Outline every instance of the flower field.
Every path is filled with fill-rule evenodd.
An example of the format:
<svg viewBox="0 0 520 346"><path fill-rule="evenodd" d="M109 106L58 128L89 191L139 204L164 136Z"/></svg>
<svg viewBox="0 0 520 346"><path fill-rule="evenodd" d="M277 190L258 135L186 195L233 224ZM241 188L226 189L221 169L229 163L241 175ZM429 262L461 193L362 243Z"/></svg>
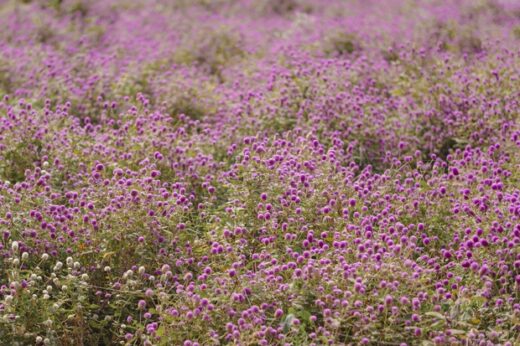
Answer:
<svg viewBox="0 0 520 346"><path fill-rule="evenodd" d="M192 346L215 345L404 345L520 346L520 1L504 0L2 0L0 8L0 345L171 345Z"/></svg>

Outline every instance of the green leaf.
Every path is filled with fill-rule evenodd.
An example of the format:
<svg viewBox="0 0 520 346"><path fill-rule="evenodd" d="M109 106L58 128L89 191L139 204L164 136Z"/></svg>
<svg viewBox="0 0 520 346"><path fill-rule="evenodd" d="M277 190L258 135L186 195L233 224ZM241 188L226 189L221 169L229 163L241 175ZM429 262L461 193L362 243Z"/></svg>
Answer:
<svg viewBox="0 0 520 346"><path fill-rule="evenodd" d="M158 337L162 337L164 335L165 331L165 327L162 325L157 329L156 334Z"/></svg>
<svg viewBox="0 0 520 346"><path fill-rule="evenodd" d="M283 324L282 325L284 334L285 333L289 332L291 326L293 321L295 318L293 314L288 314L284 320Z"/></svg>
<svg viewBox="0 0 520 346"><path fill-rule="evenodd" d="M434 330L438 330L443 329L445 325L445 321L444 320L440 320L436 322L431 325L430 328Z"/></svg>
<svg viewBox="0 0 520 346"><path fill-rule="evenodd" d="M450 333L453 335L465 335L466 333L466 331L462 330L453 329L449 329Z"/></svg>
<svg viewBox="0 0 520 346"><path fill-rule="evenodd" d="M438 312L432 311L428 312L426 312L425 315L434 317L440 319L445 320L446 318L445 316Z"/></svg>
<svg viewBox="0 0 520 346"><path fill-rule="evenodd" d="M306 322L310 322L311 313L310 312L306 310L303 310L299 312L299 315L301 320Z"/></svg>

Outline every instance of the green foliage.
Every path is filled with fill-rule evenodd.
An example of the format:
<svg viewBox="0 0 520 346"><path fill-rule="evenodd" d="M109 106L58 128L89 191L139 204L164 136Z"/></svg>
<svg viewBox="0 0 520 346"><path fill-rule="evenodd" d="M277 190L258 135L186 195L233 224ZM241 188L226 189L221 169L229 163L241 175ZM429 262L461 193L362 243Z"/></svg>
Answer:
<svg viewBox="0 0 520 346"><path fill-rule="evenodd" d="M13 148L4 152L2 161L0 164L0 175L3 180L7 180L13 183L19 182L25 180L25 171L34 168L33 164L39 159L42 148L42 142L38 140L30 140L27 142L20 142Z"/></svg>
<svg viewBox="0 0 520 346"><path fill-rule="evenodd" d="M0 58L0 95L10 94L13 92L14 86L14 82L8 65L7 62Z"/></svg>
<svg viewBox="0 0 520 346"><path fill-rule="evenodd" d="M520 25L515 27L514 27L512 31L514 36L516 39L520 39Z"/></svg>
<svg viewBox="0 0 520 346"><path fill-rule="evenodd" d="M328 56L339 56L352 54L361 51L362 47L361 43L355 34L351 33L344 32L340 32L330 36L325 42L324 53Z"/></svg>
<svg viewBox="0 0 520 346"><path fill-rule="evenodd" d="M217 30L201 30L196 37L192 37L173 55L173 61L178 64L190 65L195 64L208 70L210 74L217 77L219 81L223 81L223 77L222 73L224 68L240 60L247 53L242 49L241 38L234 33L225 28L221 28Z"/></svg>
<svg viewBox="0 0 520 346"><path fill-rule="evenodd" d="M175 98L173 102L168 105L167 110L168 114L175 118L181 114L188 116L191 120L200 120L209 113L205 106L201 104L201 100L195 95L195 91L193 89Z"/></svg>

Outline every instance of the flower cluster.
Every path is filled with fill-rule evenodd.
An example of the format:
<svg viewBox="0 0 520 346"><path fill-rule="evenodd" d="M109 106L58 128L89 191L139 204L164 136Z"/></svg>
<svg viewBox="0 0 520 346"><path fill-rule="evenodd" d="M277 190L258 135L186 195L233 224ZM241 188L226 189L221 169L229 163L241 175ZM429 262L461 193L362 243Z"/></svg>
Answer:
<svg viewBox="0 0 520 346"><path fill-rule="evenodd" d="M520 5L511 0L422 1L266 0L108 0L12 1L0 4L0 155L0 342L7 345L348 345L514 345L520 342Z"/></svg>

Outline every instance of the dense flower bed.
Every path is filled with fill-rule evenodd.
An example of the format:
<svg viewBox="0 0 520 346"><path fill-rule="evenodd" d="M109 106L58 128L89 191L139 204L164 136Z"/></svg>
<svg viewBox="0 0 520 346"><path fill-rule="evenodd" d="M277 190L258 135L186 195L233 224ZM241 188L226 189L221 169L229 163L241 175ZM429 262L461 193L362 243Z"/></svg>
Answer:
<svg viewBox="0 0 520 346"><path fill-rule="evenodd" d="M0 5L0 341L2 345L447 345L519 345L520 337L520 2L503 0L426 1L260 0L4 0Z"/></svg>

